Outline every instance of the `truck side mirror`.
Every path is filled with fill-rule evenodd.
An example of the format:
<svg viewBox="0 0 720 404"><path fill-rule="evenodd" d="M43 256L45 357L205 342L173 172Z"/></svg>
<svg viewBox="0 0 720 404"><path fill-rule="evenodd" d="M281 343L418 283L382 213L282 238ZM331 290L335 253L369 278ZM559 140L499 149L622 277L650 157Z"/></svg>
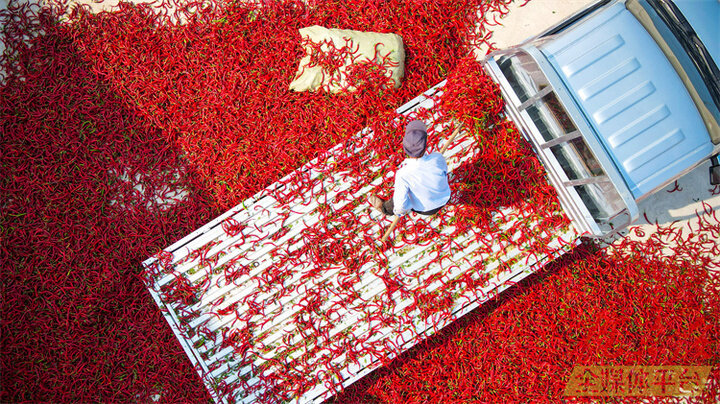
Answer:
<svg viewBox="0 0 720 404"><path fill-rule="evenodd" d="M716 154L710 158L711 163L711 167L709 168L710 180L711 185L720 185L720 155Z"/></svg>

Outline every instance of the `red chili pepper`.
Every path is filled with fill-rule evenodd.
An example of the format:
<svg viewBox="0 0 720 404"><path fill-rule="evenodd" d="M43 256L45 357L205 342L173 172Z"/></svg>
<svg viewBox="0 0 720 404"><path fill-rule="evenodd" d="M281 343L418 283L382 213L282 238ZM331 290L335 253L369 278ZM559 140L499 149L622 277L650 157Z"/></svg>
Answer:
<svg viewBox="0 0 720 404"><path fill-rule="evenodd" d="M213 313L192 330L187 324L201 315L194 303L212 285L208 274L193 282L181 276L161 289L182 321L181 331L231 346L242 362L261 355L269 361L263 368L251 365L259 384L216 382L219 393L257 392L264 401L290 400L321 382L336 392L340 353L346 351L349 364L369 356L382 364L402 350L396 341L372 338L385 327L410 329L413 309L429 319L450 319L451 296L463 293L483 298L480 288L492 280L480 264L453 281L424 267L404 278L381 270L395 253L409 245L437 244L427 265L450 271L474 261L452 262L445 253L466 246L457 237L480 243L478 254L488 256L495 246L526 248L525 263L549 253L545 244L568 223L537 159L512 124L505 119L498 89L468 53L476 44L493 44L489 26L507 12L507 1L464 1L423 2L343 2L314 7L272 1L257 9L243 3L224 5L194 2L156 8L119 5L117 11L93 15L80 6L61 20L67 9L55 3L41 9L13 3L0 13L8 50L0 59L3 130L13 135L0 139L3 200L3 300L3 401L149 401L155 393L168 402L209 401L209 395L144 287L173 269L174 252L156 252L277 181L285 188L271 191L281 201L305 207L320 201L318 224L284 243L285 233L266 234L262 225L226 220L220 226L239 250L260 242L272 247L274 264L262 269L242 265L244 255L224 265L214 285L234 283L253 273L254 292ZM619 243L631 254L619 260L586 246L513 290L450 331L398 359L367 385L374 401L546 401L561 394L571 364L599 360L633 364L649 358L666 363L713 363L708 343L717 333L718 294L710 286L719 284L705 269L718 267L720 227L714 207L705 203L691 234L683 234L676 225L663 226L644 243L626 239ZM344 202L380 174L386 180L377 192L391 193L392 173L403 158L398 146L407 118L447 121L453 116L477 138L477 155L454 171L453 215L439 215L437 228L422 219L408 223L390 253L375 248L372 223L361 225L352 205L331 208L326 192L311 186L310 173L285 177L298 167L317 157L316 172L329 176L343 171L350 188L335 197ZM316 24L402 34L407 54L403 87L394 90L382 71L392 63L377 47L375 61L348 70L347 94L291 93L286 87L303 52L295 28ZM292 302L304 308L295 317L299 335L319 340L295 360L279 361L249 330L267 327L280 300L304 291L305 300ZM446 77L448 81L434 111L420 110L405 118L393 110ZM313 282L328 268L338 268L337 289L284 284L292 274L286 269L312 262L302 280ZM370 333L333 334L332 319L348 306L357 307ZM384 294L368 297L352 289L369 263L387 287ZM336 70L343 57L355 58L357 50L348 43L325 54L315 53L315 62ZM175 264L196 260L202 275L218 269L219 255L209 255L210 243ZM208 329L209 320L236 312L222 335ZM158 258L144 281L138 264L152 255ZM289 209L270 221L284 228L296 213ZM398 294L414 302L401 310L389 296ZM374 137L348 138L367 125ZM682 265L673 265L660 251L669 248ZM308 238L304 249L289 248L300 237ZM497 222L518 221L502 233ZM511 219L503 213L506 207L520 213ZM352 389L343 394L369 401ZM433 134L430 147L436 150L439 137ZM324 347L332 354L317 359ZM381 172L366 170L376 163Z"/></svg>

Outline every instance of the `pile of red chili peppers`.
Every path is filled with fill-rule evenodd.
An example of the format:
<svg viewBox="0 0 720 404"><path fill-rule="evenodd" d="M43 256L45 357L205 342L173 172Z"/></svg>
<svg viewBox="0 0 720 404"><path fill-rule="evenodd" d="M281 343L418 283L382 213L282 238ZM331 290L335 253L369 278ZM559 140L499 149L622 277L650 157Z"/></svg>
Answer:
<svg viewBox="0 0 720 404"><path fill-rule="evenodd" d="M642 242L624 238L618 244L603 251L593 244L582 245L507 291L497 299L450 325L433 338L404 355L398 360L366 377L335 398L333 402L363 402L371 398L379 402L421 402L431 397L434 402L598 402L601 398L562 396L574 366L669 365L695 365L714 366L710 377L715 379L700 396L679 398L665 397L626 398L624 402L637 402L642 399L666 402L716 403L720 395L720 387L717 382L720 323L720 216L708 205L703 203L703 209L691 223L691 233L675 225L659 226L658 231Z"/></svg>
<svg viewBox="0 0 720 404"><path fill-rule="evenodd" d="M487 227L489 209L532 200L537 213L555 217L558 202L542 177L542 169L512 125L500 119L502 105L495 87L466 56L473 47L490 40L486 11L506 12L504 0L411 2L351 0L337 3L278 1L259 5L164 2L156 8L122 3L115 12L97 14L55 3L42 8L14 3L0 13L6 50L1 59L0 108L3 128L0 155L2 291L0 401L147 401L156 397L168 402L207 402L209 395L145 288L140 262L368 125L386 144L375 151L397 164L397 129L388 123L394 108L449 76L443 108L481 136L480 158L457 169L460 202L473 208L459 211L456 225ZM547 401L560 395L574 364L717 364L720 311L717 272L708 274L707 268L718 268L720 222L711 206L698 214L697 231L688 236L666 227L645 242L625 241L622 251L611 253L588 246L557 262L490 306L486 306L344 393L338 400L523 401ZM286 90L303 52L297 28L313 25L401 34L406 50L405 80L398 90L372 79L375 70L358 71L359 91L343 94L293 93ZM180 282L171 295L191 303ZM672 255L661 254L669 238L674 241ZM325 259L342 260L343 256L317 250ZM242 341L244 335L227 335L228 343ZM226 233L239 231L236 223L226 223Z"/></svg>

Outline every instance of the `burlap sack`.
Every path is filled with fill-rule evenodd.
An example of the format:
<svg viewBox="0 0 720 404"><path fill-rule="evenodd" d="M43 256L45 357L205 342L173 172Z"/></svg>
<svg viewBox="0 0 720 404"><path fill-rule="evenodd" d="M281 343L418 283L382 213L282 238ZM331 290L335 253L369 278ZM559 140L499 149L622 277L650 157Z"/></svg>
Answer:
<svg viewBox="0 0 720 404"><path fill-rule="evenodd" d="M385 58L386 76L393 80L393 87L398 88L401 84L401 80L404 74L404 62L405 56L402 39L399 35L336 29L329 29L319 26L312 26L298 30L304 41L309 40L316 44L322 44L320 48L326 51L346 47L352 50L352 54L343 61L341 66L332 72L327 70L320 66L310 66L312 47L304 46L306 54L300 61L297 73L289 88L294 91L315 91L322 87L331 92L337 92L343 89L353 91L352 87L348 88L345 78L347 69L351 66L372 61L379 63ZM332 43L332 47L328 44Z"/></svg>

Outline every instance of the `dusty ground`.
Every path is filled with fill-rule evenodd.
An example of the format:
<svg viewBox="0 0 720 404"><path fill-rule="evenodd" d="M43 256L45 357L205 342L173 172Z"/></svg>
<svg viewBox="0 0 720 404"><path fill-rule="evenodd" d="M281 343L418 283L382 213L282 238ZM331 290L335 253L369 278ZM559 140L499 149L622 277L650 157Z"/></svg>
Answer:
<svg viewBox="0 0 720 404"><path fill-rule="evenodd" d="M560 21L594 2L593 0L531 0L528 4L521 6L523 1L516 1L509 7L510 13L500 21L503 25L493 28L493 40L496 44L496 48L501 49L519 44L525 40L540 33ZM478 55L484 55L487 49L482 48L478 50Z"/></svg>

